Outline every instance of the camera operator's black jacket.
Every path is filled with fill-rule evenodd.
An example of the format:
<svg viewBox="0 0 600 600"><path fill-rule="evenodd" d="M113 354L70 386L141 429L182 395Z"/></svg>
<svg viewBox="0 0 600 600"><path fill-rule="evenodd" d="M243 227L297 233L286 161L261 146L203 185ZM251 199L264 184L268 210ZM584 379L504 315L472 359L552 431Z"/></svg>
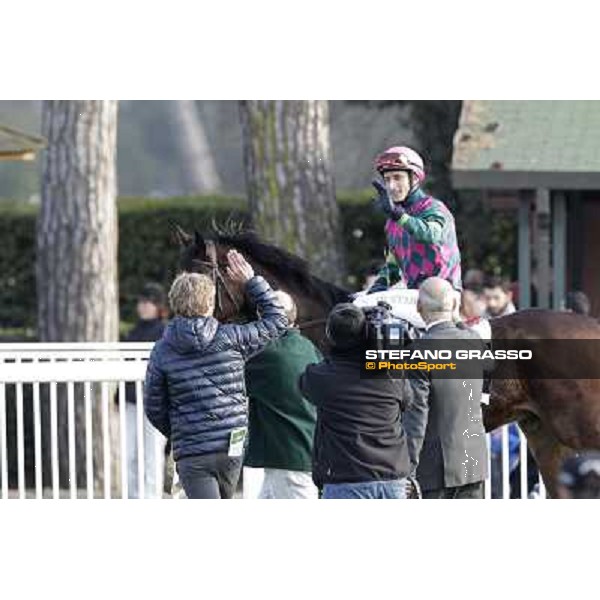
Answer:
<svg viewBox="0 0 600 600"><path fill-rule="evenodd" d="M313 480L318 487L328 483L352 483L403 478L410 473L410 464L405 434L402 426L401 413L411 401L411 388L406 380L383 377L375 379L360 378L364 363L364 352L344 353L335 353L319 364L308 366L300 379L300 387L305 397L317 407L317 419L313 451Z"/></svg>

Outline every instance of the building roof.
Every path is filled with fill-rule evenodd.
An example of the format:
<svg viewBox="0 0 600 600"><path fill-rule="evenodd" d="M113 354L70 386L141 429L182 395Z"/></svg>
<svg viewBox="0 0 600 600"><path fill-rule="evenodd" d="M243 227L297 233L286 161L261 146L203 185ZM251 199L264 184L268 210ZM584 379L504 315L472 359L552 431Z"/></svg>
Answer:
<svg viewBox="0 0 600 600"><path fill-rule="evenodd" d="M543 187L551 189L600 189L600 101L464 101L458 130L455 135L452 168L455 188L528 189Z"/></svg>
<svg viewBox="0 0 600 600"><path fill-rule="evenodd" d="M36 151L46 146L46 141L42 138L30 135L20 131L4 126L0 124L0 160L34 160Z"/></svg>

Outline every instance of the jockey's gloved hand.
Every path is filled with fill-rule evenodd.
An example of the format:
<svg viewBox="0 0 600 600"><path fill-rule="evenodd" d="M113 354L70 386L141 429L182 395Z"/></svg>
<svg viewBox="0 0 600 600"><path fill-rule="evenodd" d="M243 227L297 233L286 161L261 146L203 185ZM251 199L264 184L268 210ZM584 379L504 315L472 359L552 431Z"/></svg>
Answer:
<svg viewBox="0 0 600 600"><path fill-rule="evenodd" d="M397 204L392 201L386 188L378 180L373 180L372 184L377 193L377 197L373 201L376 208L381 211L389 217L395 220L399 219L406 211L401 204Z"/></svg>

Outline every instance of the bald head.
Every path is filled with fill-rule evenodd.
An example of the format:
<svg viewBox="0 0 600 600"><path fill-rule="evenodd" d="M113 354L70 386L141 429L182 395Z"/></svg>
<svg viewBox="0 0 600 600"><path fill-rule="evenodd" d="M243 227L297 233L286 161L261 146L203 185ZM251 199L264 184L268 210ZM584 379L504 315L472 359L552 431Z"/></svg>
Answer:
<svg viewBox="0 0 600 600"><path fill-rule="evenodd" d="M419 289L418 303L417 308L426 323L444 319L452 320L453 312L456 307L456 296L452 287L449 282L439 277L430 277L423 282Z"/></svg>
<svg viewBox="0 0 600 600"><path fill-rule="evenodd" d="M287 293L281 290L276 290L274 294L277 300L284 310L288 321L288 326L293 326L297 318L297 308L294 299Z"/></svg>

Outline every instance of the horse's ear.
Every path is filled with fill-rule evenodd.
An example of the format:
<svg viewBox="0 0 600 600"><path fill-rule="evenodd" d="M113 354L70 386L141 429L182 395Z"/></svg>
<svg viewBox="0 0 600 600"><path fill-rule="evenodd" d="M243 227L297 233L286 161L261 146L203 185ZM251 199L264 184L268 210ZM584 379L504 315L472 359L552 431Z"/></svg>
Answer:
<svg viewBox="0 0 600 600"><path fill-rule="evenodd" d="M183 247L191 245L193 240L192 236L185 232L179 225L174 222L170 222L173 237L176 243Z"/></svg>

